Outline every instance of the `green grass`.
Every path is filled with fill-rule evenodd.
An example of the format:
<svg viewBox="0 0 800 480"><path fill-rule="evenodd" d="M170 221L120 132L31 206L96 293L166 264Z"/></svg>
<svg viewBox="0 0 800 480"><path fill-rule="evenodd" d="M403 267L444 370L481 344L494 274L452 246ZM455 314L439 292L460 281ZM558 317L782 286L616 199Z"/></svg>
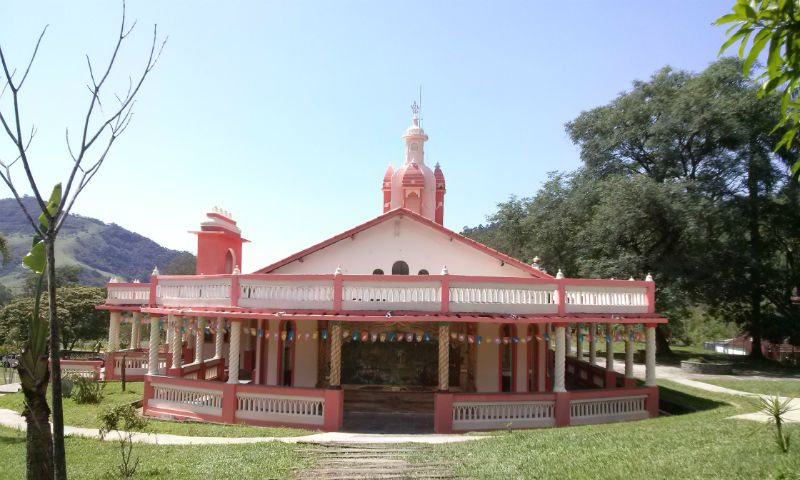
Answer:
<svg viewBox="0 0 800 480"><path fill-rule="evenodd" d="M746 392L761 394L773 395L777 393L779 396L794 397L800 397L800 379L796 380L760 380L738 379L710 379L712 380L702 379L703 382L712 384L723 387Z"/></svg>
<svg viewBox="0 0 800 480"><path fill-rule="evenodd" d="M573 479L599 478L626 479L710 479L717 478L736 479L773 478L782 472L789 478L800 478L800 447L793 445L788 455L779 452L773 440L773 432L750 421L727 418L733 415L755 411L755 407L739 398L696 390L670 381L659 381L659 385L666 387L674 394L698 397L694 404L705 409L698 412L643 421L576 427L517 431L482 440L455 444L432 445L414 461L454 461L455 475L473 478L536 478ZM800 426L792 425L788 427L795 437L800 434Z"/></svg>
<svg viewBox="0 0 800 480"><path fill-rule="evenodd" d="M145 431L152 433L163 433L192 436L237 437L277 437L306 435L314 432L302 429L283 427L264 427L241 425L229 425L200 422L181 422L150 419ZM93 428L99 428L98 414L110 407L142 400L143 382L128 382L126 392L121 392L121 382L106 382L103 401L99 405L77 404L70 398L64 398L62 402L64 411L64 424L71 426ZM21 413L23 407L23 393L19 393L0 396L0 408L11 409ZM48 389L48 400L50 394Z"/></svg>
<svg viewBox="0 0 800 480"><path fill-rule="evenodd" d="M295 446L278 442L268 442L242 445L186 445L182 446L141 444L134 445L134 455L141 458L135 478L170 479L190 480L195 479L209 480L235 478L287 478L291 469L308 464L295 451ZM94 439L67 437L65 443L69 478L79 480L103 480L117 477L114 473L119 461L119 444L115 442L104 442ZM25 478L25 434L0 426L0 480Z"/></svg>

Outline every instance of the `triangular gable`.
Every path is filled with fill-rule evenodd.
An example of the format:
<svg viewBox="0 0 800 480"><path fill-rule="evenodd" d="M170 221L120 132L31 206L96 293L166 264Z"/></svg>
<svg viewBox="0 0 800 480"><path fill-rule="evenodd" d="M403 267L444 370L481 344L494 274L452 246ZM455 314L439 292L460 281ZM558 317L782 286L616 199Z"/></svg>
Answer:
<svg viewBox="0 0 800 480"><path fill-rule="evenodd" d="M527 264L495 250L476 241L459 234L407 209L399 208L386 213L355 227L256 271L252 272L257 274L272 273L296 261L303 262L305 258L349 238L355 239L357 234L377 227L397 217L410 219L418 225L435 231L448 237L451 242L457 242L486 256L493 257L501 266L505 264L514 267L522 273L539 278L553 278L552 276L532 267ZM469 274L465 272L452 272L450 273ZM438 274L439 270L428 273ZM333 273L327 271L314 273ZM437 269L442 267L438 264Z"/></svg>

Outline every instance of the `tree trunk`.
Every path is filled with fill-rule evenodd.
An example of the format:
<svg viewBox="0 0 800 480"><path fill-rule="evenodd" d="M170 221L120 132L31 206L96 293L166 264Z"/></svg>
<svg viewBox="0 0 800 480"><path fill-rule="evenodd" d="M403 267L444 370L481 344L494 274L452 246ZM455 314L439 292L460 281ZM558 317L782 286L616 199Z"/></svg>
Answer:
<svg viewBox="0 0 800 480"><path fill-rule="evenodd" d="M761 338L762 334L761 323L761 303L762 297L761 274L761 240L759 224L760 223L758 175L755 155L751 155L748 165L747 179L748 191L748 219L750 238L750 277L751 293L750 297L751 313L749 332L753 339L750 359L763 359L763 354L761 350Z"/></svg>
<svg viewBox="0 0 800 480"><path fill-rule="evenodd" d="M48 377L46 373L44 379L40 379L33 390L24 388L25 406L22 414L25 418L27 423L26 446L26 462L27 480L49 479L53 478L52 439L49 420L50 410L47 404L46 393L48 382ZM20 377L26 373L19 371Z"/></svg>
<svg viewBox="0 0 800 480"><path fill-rule="evenodd" d="M52 380L52 416L53 432L52 437L53 479L58 480L67 480L64 440L64 432L61 381L60 358L60 327L57 316L55 261L55 233L51 232L53 222L48 230L45 242L47 263L46 270L49 307L50 360Z"/></svg>
<svg viewBox="0 0 800 480"><path fill-rule="evenodd" d="M665 355L673 355L667 339L664 331L662 325L658 324L656 328L656 353L658 356Z"/></svg>

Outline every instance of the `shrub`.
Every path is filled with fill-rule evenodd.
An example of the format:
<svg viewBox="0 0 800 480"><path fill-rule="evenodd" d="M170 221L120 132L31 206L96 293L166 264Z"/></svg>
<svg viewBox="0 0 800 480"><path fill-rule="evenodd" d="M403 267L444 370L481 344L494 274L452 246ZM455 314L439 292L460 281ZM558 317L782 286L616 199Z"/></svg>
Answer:
<svg viewBox="0 0 800 480"><path fill-rule="evenodd" d="M62 393L61 392L62 397L68 398L71 396L74 385L74 379L69 376L65 376L67 377L62 377L61 381Z"/></svg>
<svg viewBox="0 0 800 480"><path fill-rule="evenodd" d="M118 468L120 476L124 479L132 478L135 473L139 463L140 458L133 459L132 454L133 444L132 439L134 431L139 431L145 428L147 424L147 420L137 415L134 407L128 403L107 409L97 417L101 420L101 427L99 433L102 439L105 439L106 435L112 431L116 431L120 447L121 462Z"/></svg>
<svg viewBox="0 0 800 480"><path fill-rule="evenodd" d="M75 402L79 404L96 404L100 403L103 397L102 391L105 385L103 383L83 377L78 377L75 381L75 386L72 397Z"/></svg>

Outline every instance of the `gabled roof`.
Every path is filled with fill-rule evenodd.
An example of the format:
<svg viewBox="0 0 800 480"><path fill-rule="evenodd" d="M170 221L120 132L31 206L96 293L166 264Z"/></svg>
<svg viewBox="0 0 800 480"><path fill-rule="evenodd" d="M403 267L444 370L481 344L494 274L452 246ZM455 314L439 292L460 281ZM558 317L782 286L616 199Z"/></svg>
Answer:
<svg viewBox="0 0 800 480"><path fill-rule="evenodd" d="M397 208L355 227L303 250L254 272L254 274L270 273L274 270L310 254L325 248L364 230L398 216L404 216L432 229L436 230L475 249L526 272L537 278L552 278L554 277L514 258L497 251L489 247L446 228L427 218L404 208Z"/></svg>

